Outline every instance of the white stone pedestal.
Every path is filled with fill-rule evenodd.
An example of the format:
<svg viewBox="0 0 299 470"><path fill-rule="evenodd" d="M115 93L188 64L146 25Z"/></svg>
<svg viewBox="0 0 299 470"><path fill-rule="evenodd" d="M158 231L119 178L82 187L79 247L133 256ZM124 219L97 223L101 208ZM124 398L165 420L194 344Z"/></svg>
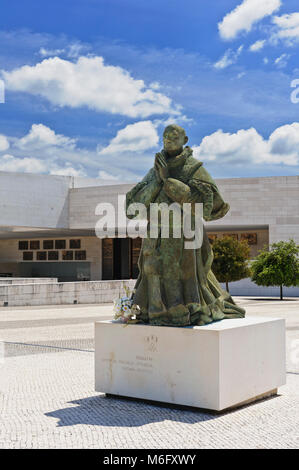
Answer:
<svg viewBox="0 0 299 470"><path fill-rule="evenodd" d="M236 406L276 393L278 387L285 384L286 377L285 364L285 321L281 319L248 317L241 319L223 320L206 326L181 328L175 327L161 327L145 325L125 325L108 321L95 322L95 376L96 390L104 393L209 409L217 411Z"/></svg>

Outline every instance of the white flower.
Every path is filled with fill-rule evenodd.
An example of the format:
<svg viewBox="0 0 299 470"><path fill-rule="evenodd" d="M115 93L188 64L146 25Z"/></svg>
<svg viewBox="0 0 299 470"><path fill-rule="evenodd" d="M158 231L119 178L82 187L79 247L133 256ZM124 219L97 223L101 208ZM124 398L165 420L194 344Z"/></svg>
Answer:
<svg viewBox="0 0 299 470"><path fill-rule="evenodd" d="M113 310L117 312L118 311L120 311L122 306L121 305L120 303L114 303L114 305Z"/></svg>
<svg viewBox="0 0 299 470"><path fill-rule="evenodd" d="M126 295L117 299L114 300L114 309L113 307L114 315L114 319L117 320L125 322L135 319L135 315L132 311L131 308L133 304L132 296L132 292L130 292L130 289L125 286L125 291Z"/></svg>
<svg viewBox="0 0 299 470"><path fill-rule="evenodd" d="M129 310L125 311L123 316L127 319L131 317L131 310L127 309Z"/></svg>

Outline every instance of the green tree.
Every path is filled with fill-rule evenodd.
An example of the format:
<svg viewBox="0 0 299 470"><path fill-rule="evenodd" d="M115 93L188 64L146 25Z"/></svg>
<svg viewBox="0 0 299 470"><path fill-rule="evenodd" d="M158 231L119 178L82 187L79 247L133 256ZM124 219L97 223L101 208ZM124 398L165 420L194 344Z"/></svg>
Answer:
<svg viewBox="0 0 299 470"><path fill-rule="evenodd" d="M283 286L289 287L299 285L299 246L295 244L294 240L290 240L288 241L282 241L275 243L270 246L270 250L265 249L260 251L258 256L253 262L251 266L252 270L252 281L261 286L280 286L280 299L283 300Z"/></svg>
<svg viewBox="0 0 299 470"><path fill-rule="evenodd" d="M251 273L248 265L250 257L250 249L246 240L240 241L228 236L226 236L221 239L216 239L213 244L214 261L213 262L212 269L217 279L221 282L225 282L227 291L229 292L229 282L237 281L244 278L249 277Z"/></svg>

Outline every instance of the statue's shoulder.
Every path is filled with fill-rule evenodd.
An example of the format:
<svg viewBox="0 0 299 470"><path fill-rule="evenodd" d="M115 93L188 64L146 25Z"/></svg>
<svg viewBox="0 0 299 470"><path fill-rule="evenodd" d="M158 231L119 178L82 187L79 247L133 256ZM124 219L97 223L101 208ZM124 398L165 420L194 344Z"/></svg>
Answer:
<svg viewBox="0 0 299 470"><path fill-rule="evenodd" d="M140 182L137 183L127 194L127 198L134 197L137 192L143 189L149 185L154 179L155 177L155 173L154 168L151 168Z"/></svg>
<svg viewBox="0 0 299 470"><path fill-rule="evenodd" d="M192 152L186 160L182 169L181 176L183 181L187 182L200 168L202 165L202 163L192 156Z"/></svg>
<svg viewBox="0 0 299 470"><path fill-rule="evenodd" d="M186 164L191 168L197 168L195 169L202 167L203 163L197 159L192 155L187 159Z"/></svg>
<svg viewBox="0 0 299 470"><path fill-rule="evenodd" d="M218 188L215 182L209 173L204 166L202 162L193 157L191 157L187 160L193 159L190 163L194 169L195 170L191 172L192 174L190 175L193 181L194 182L196 182L201 183L199 182L207 183L211 184L214 188Z"/></svg>
<svg viewBox="0 0 299 470"><path fill-rule="evenodd" d="M153 166L147 173L143 179L143 181L150 181L155 178L155 170Z"/></svg>

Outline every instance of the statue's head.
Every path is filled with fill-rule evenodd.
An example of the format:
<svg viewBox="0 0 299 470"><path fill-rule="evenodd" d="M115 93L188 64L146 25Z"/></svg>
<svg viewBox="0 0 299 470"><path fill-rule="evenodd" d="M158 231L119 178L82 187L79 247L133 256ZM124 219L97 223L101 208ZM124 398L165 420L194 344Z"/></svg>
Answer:
<svg viewBox="0 0 299 470"><path fill-rule="evenodd" d="M187 137L184 129L178 125L174 124L171 124L166 127L163 134L163 140L164 148L166 152L174 152L179 150L183 148L183 147L188 141L188 137Z"/></svg>

